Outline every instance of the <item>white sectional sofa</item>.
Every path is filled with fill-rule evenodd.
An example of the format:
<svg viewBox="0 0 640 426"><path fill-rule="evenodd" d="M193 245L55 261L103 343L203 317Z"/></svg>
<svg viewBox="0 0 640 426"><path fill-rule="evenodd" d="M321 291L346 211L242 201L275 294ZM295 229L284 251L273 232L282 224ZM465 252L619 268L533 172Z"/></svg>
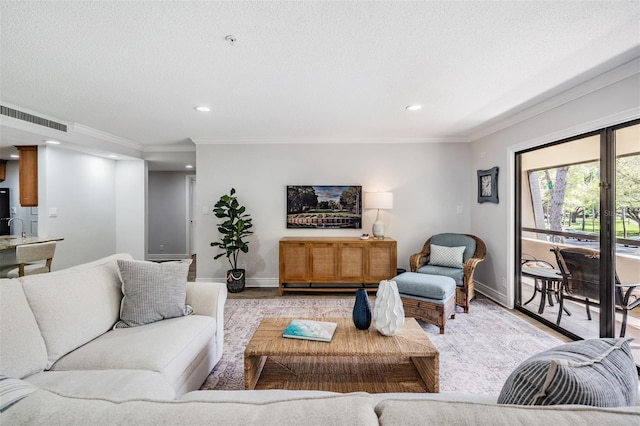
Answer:
<svg viewBox="0 0 640 426"><path fill-rule="evenodd" d="M51 273L0 280L0 374L25 380L37 386L66 394L126 400L133 398L147 398L172 400L187 392L198 389L221 357L223 348L223 315L227 292L225 283L187 283L186 303L194 309L194 315L168 319L137 327L113 329L114 324L119 320L122 288L118 273L117 259L132 259L128 254L119 254L72 268Z"/></svg>
<svg viewBox="0 0 640 426"><path fill-rule="evenodd" d="M344 394L316 391L197 391L221 356L223 347L223 311L227 294L225 283L187 283L186 302L194 308L194 315L163 320L142 326L112 330L118 319L122 295L116 259L130 259L129 255L116 255L98 261L61 271L37 276L0 280L0 375L9 377L0 377L0 425L205 425L414 425L528 425L557 424L640 425L640 407L601 408L578 405L530 406L496 404L498 396L479 396L448 394L376 394L360 393Z"/></svg>

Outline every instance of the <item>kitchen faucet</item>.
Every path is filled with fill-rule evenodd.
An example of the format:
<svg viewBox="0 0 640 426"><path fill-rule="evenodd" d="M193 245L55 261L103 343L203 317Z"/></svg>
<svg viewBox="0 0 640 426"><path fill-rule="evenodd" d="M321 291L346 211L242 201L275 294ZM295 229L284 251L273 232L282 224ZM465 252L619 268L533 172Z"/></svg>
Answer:
<svg viewBox="0 0 640 426"><path fill-rule="evenodd" d="M26 234L24 226L24 221L20 218L16 216L16 217L9 218L8 222L8 226L10 226L12 222L12 221L16 220L16 219L20 221L22 225L22 232L21 234L22 238L26 238Z"/></svg>

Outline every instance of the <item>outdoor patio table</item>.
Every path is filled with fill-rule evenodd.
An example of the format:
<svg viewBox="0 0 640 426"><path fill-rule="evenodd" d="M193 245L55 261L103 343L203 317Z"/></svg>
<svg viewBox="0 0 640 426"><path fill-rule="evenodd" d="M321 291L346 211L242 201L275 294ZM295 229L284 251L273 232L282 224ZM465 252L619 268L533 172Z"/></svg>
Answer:
<svg viewBox="0 0 640 426"><path fill-rule="evenodd" d="M546 301L548 300L550 306L553 306L552 294L557 295L561 291L562 275L558 269L535 266L529 266L525 264L522 267L522 275L535 279L534 292L532 297L526 302L523 304L525 305L535 298L536 290L541 292L541 297L538 312L541 315L544 311ZM568 315L572 315L564 306L563 309ZM540 286L537 285L538 281L542 282Z"/></svg>

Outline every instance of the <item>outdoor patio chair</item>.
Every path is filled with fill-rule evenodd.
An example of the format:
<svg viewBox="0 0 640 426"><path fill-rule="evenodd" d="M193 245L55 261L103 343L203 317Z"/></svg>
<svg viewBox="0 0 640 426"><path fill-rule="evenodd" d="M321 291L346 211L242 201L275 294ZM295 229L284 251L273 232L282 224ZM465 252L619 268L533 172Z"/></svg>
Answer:
<svg viewBox="0 0 640 426"><path fill-rule="evenodd" d="M564 299L580 302L585 304L588 320L591 320L590 306L598 306L600 297L599 252L595 250L580 248L560 248L556 246L550 250L555 254L563 279L562 288L560 294L560 305L558 315L557 324L560 324ZM628 312L640 305L640 293L633 291L640 286L640 283L630 284L622 284L616 271L615 278L615 309L622 313L622 322L620 330L620 338L625 336Z"/></svg>

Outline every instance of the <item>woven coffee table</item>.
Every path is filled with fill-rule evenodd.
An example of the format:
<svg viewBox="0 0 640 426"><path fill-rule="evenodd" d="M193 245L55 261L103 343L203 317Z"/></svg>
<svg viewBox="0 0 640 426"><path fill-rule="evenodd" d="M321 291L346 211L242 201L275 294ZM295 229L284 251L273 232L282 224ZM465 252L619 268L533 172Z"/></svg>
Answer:
<svg viewBox="0 0 640 426"><path fill-rule="evenodd" d="M371 393L394 392L439 392L439 352L414 318L407 318L400 334L390 337L379 334L372 325L368 331L357 330L350 318L312 318L321 321L337 322L338 326L331 343L283 338L282 333L292 318L264 318L245 349L244 354L245 389L285 389L300 390L305 389L344 392L366 391Z"/></svg>

